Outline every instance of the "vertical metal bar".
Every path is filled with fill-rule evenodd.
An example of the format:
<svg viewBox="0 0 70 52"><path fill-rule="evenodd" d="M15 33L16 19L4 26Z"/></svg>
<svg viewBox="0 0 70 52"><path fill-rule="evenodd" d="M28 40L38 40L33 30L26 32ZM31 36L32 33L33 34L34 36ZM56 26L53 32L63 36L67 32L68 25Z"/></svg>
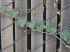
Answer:
<svg viewBox="0 0 70 52"><path fill-rule="evenodd" d="M13 23L13 39L15 42L15 23ZM15 4L15 0L11 0L14 1L12 4L12 8L15 9ZM14 52L15 52L15 45L14 43L13 48ZM15 19L14 17L13 22Z"/></svg>
<svg viewBox="0 0 70 52"><path fill-rule="evenodd" d="M31 34L30 32L27 36L27 49L30 50L31 50ZM31 0L27 0L27 9L30 9L31 7ZM27 21L30 21L31 19L31 13L28 13L27 16ZM27 29L29 29L28 27ZM31 11L30 10L30 12L31 12ZM27 31L27 33L28 33L28 32Z"/></svg>
<svg viewBox="0 0 70 52"><path fill-rule="evenodd" d="M43 5L44 9L43 16L43 20L46 20L46 5L45 7L46 4L46 2L44 2L45 4L44 3ZM43 33L43 39L45 42L45 35L47 34ZM45 52L45 44L43 44L43 52ZM45 29L42 31L45 32L47 30ZM46 25L46 21L44 24ZM47 0L42 0L45 1Z"/></svg>
<svg viewBox="0 0 70 52"><path fill-rule="evenodd" d="M60 23L60 19L61 17L58 13L57 16L57 29L60 30L60 27L58 26ZM57 39L56 49L58 50L60 46L60 40ZM61 10L61 1L58 0L59 3L57 5L58 10ZM60 38L59 34L56 34L58 35L56 36ZM56 32L58 33L58 31ZM57 52L57 51L56 50L56 52Z"/></svg>

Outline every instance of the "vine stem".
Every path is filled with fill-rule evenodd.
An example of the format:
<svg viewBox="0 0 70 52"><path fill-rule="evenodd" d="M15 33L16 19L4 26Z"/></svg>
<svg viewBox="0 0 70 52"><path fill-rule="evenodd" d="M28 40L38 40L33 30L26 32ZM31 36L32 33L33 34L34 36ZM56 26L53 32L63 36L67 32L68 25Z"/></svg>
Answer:
<svg viewBox="0 0 70 52"><path fill-rule="evenodd" d="M20 20L21 20L18 16L17 18Z"/></svg>
<svg viewBox="0 0 70 52"><path fill-rule="evenodd" d="M70 48L70 46L69 46L65 43L59 38L55 35L53 33L52 35L61 41L66 47ZM43 33L49 34L51 33L44 32L40 32ZM38 30L34 30L32 31L36 31ZM55 33L58 34L60 33Z"/></svg>
<svg viewBox="0 0 70 52"><path fill-rule="evenodd" d="M62 42L65 46L69 48L69 46L65 44L62 40L57 37L56 35L52 34L54 36Z"/></svg>
<svg viewBox="0 0 70 52"><path fill-rule="evenodd" d="M9 14L1 13L4 15L11 16Z"/></svg>
<svg viewBox="0 0 70 52"><path fill-rule="evenodd" d="M38 31L34 29L34 30L31 31L35 31L40 32ZM47 32L42 32L41 30L41 33L45 33ZM51 33L46 33L49 34Z"/></svg>

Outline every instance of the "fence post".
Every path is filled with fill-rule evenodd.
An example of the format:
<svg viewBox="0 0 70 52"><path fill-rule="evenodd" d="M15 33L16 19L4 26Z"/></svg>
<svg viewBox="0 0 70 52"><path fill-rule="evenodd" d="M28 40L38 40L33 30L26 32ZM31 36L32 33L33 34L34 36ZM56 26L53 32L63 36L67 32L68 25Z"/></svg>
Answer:
<svg viewBox="0 0 70 52"><path fill-rule="evenodd" d="M35 26L37 26L39 22L43 22L43 5L41 5L37 7L33 10L31 12L31 19L34 19L36 22ZM33 49L37 46L43 43L43 33L37 32L35 32L31 31L31 49ZM31 0L31 8L35 7L36 5L44 1L42 0ZM36 49L31 52L43 52L43 46L41 46ZM34 15L33 11L35 10L36 13Z"/></svg>
<svg viewBox="0 0 70 52"><path fill-rule="evenodd" d="M15 49L16 51L14 52L27 52L27 36L24 36L24 37L18 41L17 41L15 45ZM21 15L27 12L27 0L15 0L15 7L19 9L19 11L20 15ZM23 36L25 34L27 34L27 27L26 26L22 28L22 27L19 26L17 20L15 23L15 40L21 36ZM23 16L23 19L25 17L27 20L27 14L26 16ZM22 18L21 17L21 19L22 19Z"/></svg>
<svg viewBox="0 0 70 52"><path fill-rule="evenodd" d="M61 29L62 29L68 25L70 25L70 6L61 11ZM62 9L66 6L70 4L70 0L61 0L61 9ZM67 47L62 43L61 42L60 48L61 46L61 52L70 52L70 49L68 48L66 48L62 49L63 47ZM70 33L70 28L68 28L67 29Z"/></svg>
<svg viewBox="0 0 70 52"><path fill-rule="evenodd" d="M12 25L7 28L1 31L1 37L2 49L13 43L13 25ZM1 29L2 29L8 25L13 22L11 17L3 14L1 14ZM6 8L4 13L7 14L8 14L8 13L12 8L12 4L11 4L6 7L8 8ZM4 2L4 5L10 3L8 2L12 2L12 0L0 0L1 3L0 4L3 4ZM2 51L3 52L10 52L8 51L13 52L13 46L10 47Z"/></svg>
<svg viewBox="0 0 70 52"><path fill-rule="evenodd" d="M57 13L57 5L56 0L47 0L46 3L46 19L47 19ZM50 39L51 40L46 41L45 52L56 52L56 38L54 37ZM53 25L55 24L57 28L57 15L55 15L55 16L47 21L46 22L46 26ZM46 39L50 38L51 35L46 34ZM55 3L55 7L54 5Z"/></svg>

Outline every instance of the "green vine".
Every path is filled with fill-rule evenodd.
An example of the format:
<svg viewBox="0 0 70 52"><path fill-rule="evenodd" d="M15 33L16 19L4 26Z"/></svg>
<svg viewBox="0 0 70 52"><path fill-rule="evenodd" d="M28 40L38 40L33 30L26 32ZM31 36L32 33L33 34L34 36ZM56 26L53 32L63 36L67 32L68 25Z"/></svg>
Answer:
<svg viewBox="0 0 70 52"><path fill-rule="evenodd" d="M18 8L14 9L11 9L11 11L9 13L12 17L13 18L19 17L18 16L16 13L18 12Z"/></svg>
<svg viewBox="0 0 70 52"><path fill-rule="evenodd" d="M57 33L56 32L56 26L54 25L49 25L47 28L44 23L45 22L39 22L38 27L37 25L36 29L34 29L36 21L35 23L35 20L31 19L33 20L26 22L26 18L21 19L19 18L17 12L18 14L18 8L14 9L10 9L12 10L8 13L10 14L12 18L18 18L19 20L18 21L18 25L22 27L26 26L25 25L31 29L32 30L37 30L38 32L42 32L45 28L47 32L51 34ZM69 43L70 45L70 34L67 29L65 29L61 32L59 32L60 38L64 39L68 45ZM2 6L4 7L0 8L0 13L3 13L6 7L7 6Z"/></svg>

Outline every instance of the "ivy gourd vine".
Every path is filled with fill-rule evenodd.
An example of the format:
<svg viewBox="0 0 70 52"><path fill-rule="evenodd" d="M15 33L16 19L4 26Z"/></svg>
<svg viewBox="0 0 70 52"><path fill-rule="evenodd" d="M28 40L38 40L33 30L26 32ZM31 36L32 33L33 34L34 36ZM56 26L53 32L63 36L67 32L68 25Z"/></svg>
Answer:
<svg viewBox="0 0 70 52"><path fill-rule="evenodd" d="M18 17L18 15L16 13L18 12L18 8L14 9L10 9L12 10L8 13L12 16L12 18Z"/></svg>
<svg viewBox="0 0 70 52"><path fill-rule="evenodd" d="M31 29L32 30L34 30L35 23L36 23L34 19L33 19L30 21L26 22L26 18L21 19L18 18L18 15L19 14L15 14L18 13L18 9L19 8L14 8L16 9L11 9L11 11L9 13L13 19L14 18L17 18L20 19L18 20L18 25L22 27L26 26L25 25ZM56 31L56 26L54 25L49 25L47 28L44 23L45 22L39 22L39 23L35 30L38 30L36 31L40 32L45 29L46 29L47 32L51 34L54 34ZM70 44L70 34L67 29L64 29L63 32L59 32L60 38L61 38L65 40L67 44ZM0 8L0 13L3 13L6 7L7 6L2 6L4 7Z"/></svg>
<svg viewBox="0 0 70 52"><path fill-rule="evenodd" d="M34 28L35 22L36 24L35 20L31 20L31 21L26 23L26 26L33 30Z"/></svg>

